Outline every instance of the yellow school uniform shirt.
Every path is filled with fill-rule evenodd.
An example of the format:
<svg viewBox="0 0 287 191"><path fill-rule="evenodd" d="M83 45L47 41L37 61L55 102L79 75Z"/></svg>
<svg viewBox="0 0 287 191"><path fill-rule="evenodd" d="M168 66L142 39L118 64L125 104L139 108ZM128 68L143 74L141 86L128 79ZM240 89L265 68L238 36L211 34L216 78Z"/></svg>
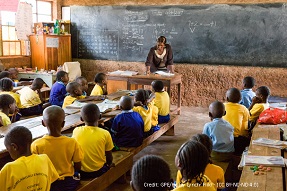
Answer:
<svg viewBox="0 0 287 191"><path fill-rule="evenodd" d="M150 102L147 106L147 108L142 107L144 106L139 106L133 107L133 109L132 110L139 113L141 116L144 122L144 132L146 132L150 131L152 123L151 124L152 120L152 110L153 104L151 103Z"/></svg>
<svg viewBox="0 0 287 191"><path fill-rule="evenodd" d="M269 108L269 103L256 103L258 104L254 104L254 105L250 111L250 121L254 121L258 119L258 118L262 111L263 112L265 109Z"/></svg>
<svg viewBox="0 0 287 191"><path fill-rule="evenodd" d="M62 108L66 108L67 106L72 104L73 102L74 104L74 101L82 99L83 99L87 96L81 95L82 96L73 97L69 95L65 97Z"/></svg>
<svg viewBox="0 0 287 191"><path fill-rule="evenodd" d="M204 175L203 180L204 180L202 185L201 187L198 183L197 184L195 179L194 179L190 182L182 183L177 186L173 191L216 191L215 187L214 187L212 182L208 177Z"/></svg>
<svg viewBox="0 0 287 191"><path fill-rule="evenodd" d="M73 162L80 162L84 157L83 153L81 148L75 139L68 137L64 136L56 137L45 135L41 138L36 140L32 143L31 148L32 153L37 154L47 154L57 171L60 177L61 178L74 175L74 171Z"/></svg>
<svg viewBox="0 0 287 191"><path fill-rule="evenodd" d="M155 126L158 125L158 108L157 107L153 105L152 110L152 117L151 124L153 128Z"/></svg>
<svg viewBox="0 0 287 191"><path fill-rule="evenodd" d="M170 98L167 92L165 91L161 92L155 92L155 95L154 104L157 108L158 106L158 115L165 116L169 114L170 110Z"/></svg>
<svg viewBox="0 0 287 191"><path fill-rule="evenodd" d="M226 112L226 114L227 115L223 116L223 119L229 122L234 128L234 137L243 136L247 137L248 135L248 123L250 116L248 109L244 106L238 103L234 103L228 102L226 103L224 103Z"/></svg>
<svg viewBox="0 0 287 191"><path fill-rule="evenodd" d="M103 95L103 91L102 87L97 84L96 84L93 89L90 95L91 96Z"/></svg>
<svg viewBox="0 0 287 191"><path fill-rule="evenodd" d="M36 106L42 103L42 102L40 98L38 93L37 93L29 87L25 87L18 91L18 92L20 95L20 99L22 106L22 108L28 108Z"/></svg>
<svg viewBox="0 0 287 191"><path fill-rule="evenodd" d="M14 99L16 103L16 105L18 108L22 108L21 102L20 99L20 95L16 93L9 91L2 91L4 92L0 92L0 95L5 94L11 95Z"/></svg>
<svg viewBox="0 0 287 191"><path fill-rule="evenodd" d="M114 147L111 136L109 132L101 128L92 126L81 126L81 127L74 128L72 137L76 139L79 144L82 148L84 154L84 158L81 163L82 165L81 170L87 172L91 172L96 171L103 167L103 166L106 162L106 158L105 153L107 151L111 151Z"/></svg>
<svg viewBox="0 0 287 191"><path fill-rule="evenodd" d="M212 164L208 164L206 167L205 172L204 174L210 179L213 184L215 188L215 189L220 188L224 188L225 182L224 173L223 169L219 166ZM176 184L177 186L180 185L180 184L182 177L181 173L178 169L176 180Z"/></svg>
<svg viewBox="0 0 287 191"><path fill-rule="evenodd" d="M0 190L10 191L37 190L46 191L50 191L50 187L51 183L58 179L58 174L52 163L46 154L41 155L37 155L33 154L27 157L23 156L19 158L12 162L7 163L1 170L0 175L0 186L1 184Z"/></svg>
<svg viewBox="0 0 287 191"><path fill-rule="evenodd" d="M7 126L7 125L11 124L11 121L9 117L4 113L0 111L0 116L2 120L3 125L2 123L3 126Z"/></svg>

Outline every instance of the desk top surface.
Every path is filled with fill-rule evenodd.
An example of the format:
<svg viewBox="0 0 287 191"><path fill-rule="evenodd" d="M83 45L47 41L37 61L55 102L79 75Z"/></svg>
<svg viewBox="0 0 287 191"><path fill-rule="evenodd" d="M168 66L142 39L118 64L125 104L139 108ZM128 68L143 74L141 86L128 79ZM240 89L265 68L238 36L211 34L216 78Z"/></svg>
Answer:
<svg viewBox="0 0 287 191"><path fill-rule="evenodd" d="M271 190L274 191L283 191L283 175L281 167L272 167L272 170L269 172L267 172L263 175L254 175L252 170L250 170L250 166L245 166L243 169L242 174L240 179L238 191L246 191L250 190L267 191ZM261 137L265 138L276 139L280 140L280 131L278 126L274 125L269 125L269 127L262 127L259 125L258 127L254 128L252 138L254 140ZM248 155L271 156L281 156L281 150L279 149L261 146L257 145L252 145L252 142L249 148Z"/></svg>
<svg viewBox="0 0 287 191"><path fill-rule="evenodd" d="M108 78L111 77L128 78L134 78L151 79L168 80L180 78L183 76L181 74L175 73L175 74L171 76L167 76L156 74L152 74L144 75L142 74L130 76L119 75L111 74L107 74Z"/></svg>
<svg viewBox="0 0 287 191"><path fill-rule="evenodd" d="M42 121L43 117L42 116L38 116L32 118L21 120L11 124L5 127L0 127L0 135L4 135L5 136L11 128L13 128L17 126L24 126L28 128L31 132L32 134L32 138L35 139L39 138L48 133L47 128L42 125ZM84 125L84 123L80 118L80 109L64 109L65 113L67 114L65 118L65 124L61 131L64 131L74 127L81 125ZM102 115L103 118L98 122L101 123L115 116L121 112L120 110L110 110L103 114ZM4 144L4 137L0 138L0 157L5 156L7 152L6 148ZM115 99L119 99L123 94L127 94L126 90L121 92L117 92L110 95L108 97Z"/></svg>

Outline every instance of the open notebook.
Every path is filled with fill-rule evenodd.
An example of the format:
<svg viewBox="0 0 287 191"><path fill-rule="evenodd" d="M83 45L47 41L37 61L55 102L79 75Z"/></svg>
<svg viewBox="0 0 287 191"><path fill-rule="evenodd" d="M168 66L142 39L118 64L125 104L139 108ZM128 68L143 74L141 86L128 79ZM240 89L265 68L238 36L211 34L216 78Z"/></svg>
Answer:
<svg viewBox="0 0 287 191"><path fill-rule="evenodd" d="M99 107L100 112L103 113L107 111L108 110L115 108L119 103L119 101L116 101L105 99L103 102L95 104ZM67 106L66 108L69 109L80 109L85 105L88 103L75 101L73 104Z"/></svg>

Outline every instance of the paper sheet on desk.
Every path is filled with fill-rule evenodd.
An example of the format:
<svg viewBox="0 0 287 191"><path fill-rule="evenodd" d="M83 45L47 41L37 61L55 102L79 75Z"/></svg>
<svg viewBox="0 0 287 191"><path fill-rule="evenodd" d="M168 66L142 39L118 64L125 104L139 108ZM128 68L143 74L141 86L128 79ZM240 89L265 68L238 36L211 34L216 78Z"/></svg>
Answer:
<svg viewBox="0 0 287 191"><path fill-rule="evenodd" d="M116 107L116 105L119 105L119 101L114 101L106 99L102 102L101 103L97 103L97 107L98 106L101 113L103 113L110 109L112 109Z"/></svg>
<svg viewBox="0 0 287 191"><path fill-rule="evenodd" d="M108 73L112 75L116 75L131 76L136 75L139 73L135 71L124 71L118 70L116 71Z"/></svg>
<svg viewBox="0 0 287 191"><path fill-rule="evenodd" d="M269 103L269 107L272 108L276 108L286 110L287 108L286 106L287 102L280 102L278 103Z"/></svg>
<svg viewBox="0 0 287 191"><path fill-rule="evenodd" d="M173 75L175 74L166 72L162 71L157 71L153 73L158 74L164 76L175 76Z"/></svg>
<svg viewBox="0 0 287 191"><path fill-rule="evenodd" d="M276 140L272 139L263 138L259 138L257 139L252 141L252 144L257 145L265 146L275 148L282 149L287 148L287 142L285 141Z"/></svg>

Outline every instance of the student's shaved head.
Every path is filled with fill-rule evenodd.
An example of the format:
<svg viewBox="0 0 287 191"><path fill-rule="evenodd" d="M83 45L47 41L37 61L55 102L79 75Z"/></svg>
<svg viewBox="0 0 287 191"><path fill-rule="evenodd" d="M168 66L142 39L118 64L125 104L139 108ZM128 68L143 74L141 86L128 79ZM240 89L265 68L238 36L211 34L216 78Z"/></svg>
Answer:
<svg viewBox="0 0 287 191"><path fill-rule="evenodd" d="M212 116L212 118L220 118L224 115L225 111L225 107L223 103L219 101L214 101L216 102L212 102L209 107L209 111Z"/></svg>
<svg viewBox="0 0 287 191"><path fill-rule="evenodd" d="M65 119L65 113L63 109L61 107L53 105L46 108L43 112L43 121L47 128L62 128L64 124L63 123Z"/></svg>
<svg viewBox="0 0 287 191"><path fill-rule="evenodd" d="M128 110L132 109L133 105L133 99L132 101L131 97L127 96L122 96L120 100L120 106L122 110Z"/></svg>
<svg viewBox="0 0 287 191"><path fill-rule="evenodd" d="M92 123L97 122L100 118L100 111L97 105L92 103L87 103L86 106L85 104L81 110L81 116L84 121L88 123Z"/></svg>
<svg viewBox="0 0 287 191"><path fill-rule="evenodd" d="M228 103L229 102L235 103L239 103L239 102L241 99L241 95L240 91L236 88L231 88L227 91L226 95Z"/></svg>

